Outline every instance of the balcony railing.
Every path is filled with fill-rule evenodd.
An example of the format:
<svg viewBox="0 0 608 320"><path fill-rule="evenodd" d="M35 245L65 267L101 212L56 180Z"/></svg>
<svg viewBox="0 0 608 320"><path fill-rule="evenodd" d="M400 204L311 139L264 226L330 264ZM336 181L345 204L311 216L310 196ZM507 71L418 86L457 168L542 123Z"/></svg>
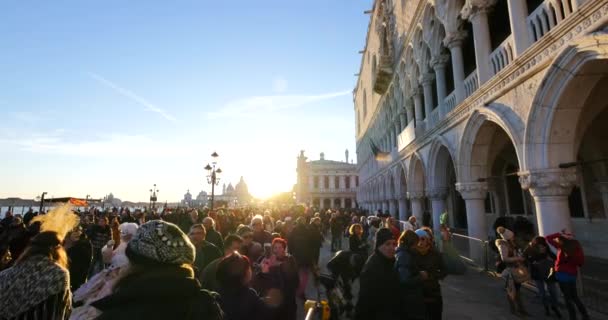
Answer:
<svg viewBox="0 0 608 320"><path fill-rule="evenodd" d="M478 88L478 79L477 72L475 69L464 81L465 94L465 98L468 97L474 93Z"/></svg>
<svg viewBox="0 0 608 320"><path fill-rule="evenodd" d="M491 53L490 58L493 74L494 75L496 74L514 60L512 40L514 36L510 35Z"/></svg>
<svg viewBox="0 0 608 320"><path fill-rule="evenodd" d="M546 0L538 6L527 18L527 23L529 35L532 42L536 42L563 20L570 15L576 10L576 0Z"/></svg>
<svg viewBox="0 0 608 320"><path fill-rule="evenodd" d="M444 108L443 114L445 115L454 109L456 105L456 98L455 91L452 92L452 93L447 96L444 100L443 108Z"/></svg>
<svg viewBox="0 0 608 320"><path fill-rule="evenodd" d="M440 108L435 108L431 113L428 119L429 121L426 127L428 129L433 128L440 120Z"/></svg>

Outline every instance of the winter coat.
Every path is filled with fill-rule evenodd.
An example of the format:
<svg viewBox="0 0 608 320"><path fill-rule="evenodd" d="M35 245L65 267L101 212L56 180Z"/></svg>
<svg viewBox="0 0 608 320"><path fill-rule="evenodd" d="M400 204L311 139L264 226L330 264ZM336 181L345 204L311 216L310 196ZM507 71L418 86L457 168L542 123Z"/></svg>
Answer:
<svg viewBox="0 0 608 320"><path fill-rule="evenodd" d="M426 254L422 254L415 250L412 250L413 255L414 269L412 270L425 271L428 273L428 279L422 281L423 294L425 302L435 302L441 299L441 288L438 280L445 278L446 274L441 255L435 250L432 247Z"/></svg>
<svg viewBox="0 0 608 320"><path fill-rule="evenodd" d="M395 269L398 273L400 286L400 306L402 306L403 314L407 315L407 319L424 319L426 312L424 306L424 296L423 281L418 271L420 271L414 261L414 255L406 248L401 246L397 248L396 253Z"/></svg>
<svg viewBox="0 0 608 320"><path fill-rule="evenodd" d="M224 246L222 237L219 232L213 229L209 229L211 230L207 230L206 238L205 240L215 245L220 251L224 251Z"/></svg>
<svg viewBox="0 0 608 320"><path fill-rule="evenodd" d="M376 249L366 262L360 277L360 285L358 301L355 310L355 320L386 320L401 319L400 315L401 311L399 307L399 278L397 273L394 268L395 259L386 257Z"/></svg>
<svg viewBox="0 0 608 320"><path fill-rule="evenodd" d="M68 267L69 267L71 286L72 291L76 290L86 281L88 273L92 260L92 247L90 241L83 237L73 244L73 246L66 250L69 261Z"/></svg>
<svg viewBox="0 0 608 320"><path fill-rule="evenodd" d="M545 247L545 251L541 252L539 247L544 246L540 244L535 245L537 246L528 246L524 251L524 256L526 260L530 265L530 275L533 280L546 280L549 274L550 268L553 267L556 258L554 254L550 251L548 247Z"/></svg>
<svg viewBox="0 0 608 320"><path fill-rule="evenodd" d="M276 319L285 320L295 320L297 308L296 301L296 293L299 283L298 269L295 260L293 256L285 256L280 265L270 267L269 273L257 273L254 286L262 295L266 295L270 289L279 289L283 296L282 304L276 309Z"/></svg>
<svg viewBox="0 0 608 320"><path fill-rule="evenodd" d="M272 235L268 232L264 230L263 230L259 232L253 232L253 241L260 243L262 245L266 243L271 243L273 238L272 239Z"/></svg>
<svg viewBox="0 0 608 320"><path fill-rule="evenodd" d="M196 248L195 259L193 266L195 270L195 277L198 278L207 265L218 258L222 257L222 254L218 248L214 245L207 241L203 241L203 244L202 244Z"/></svg>
<svg viewBox="0 0 608 320"><path fill-rule="evenodd" d="M321 239L319 233L309 225L299 224L291 232L288 239L288 250L296 260L299 266L309 267L316 263L315 259L318 255L321 245Z"/></svg>
<svg viewBox="0 0 608 320"><path fill-rule="evenodd" d="M584 264L585 258L584 253L582 249L579 245L576 251L570 256L565 253L561 246L556 240L560 236L559 232L545 237L548 243L558 249L557 256L554 267L556 272L561 273L565 273L571 276L576 276L580 267Z"/></svg>
<svg viewBox="0 0 608 320"><path fill-rule="evenodd" d="M257 294L255 290L247 287L242 287L242 288L230 290L224 289L219 289L219 302L221 307L225 313L224 320L263 320L274 319L275 313L276 310L268 306Z"/></svg>
<svg viewBox="0 0 608 320"><path fill-rule="evenodd" d="M173 272L166 272L154 274L144 274L125 279L123 283L117 283L121 287L110 295L92 303L91 305L101 311L101 315L96 319L103 320L122 320L143 319L152 320L177 319L190 320L201 319L218 320L223 319L222 312L216 300L218 295L202 289L196 279L188 277L184 272L177 270Z"/></svg>
<svg viewBox="0 0 608 320"><path fill-rule="evenodd" d="M349 236L349 250L354 253L361 255L364 259L367 258L368 254L368 245L360 238L356 235L355 236L354 234Z"/></svg>

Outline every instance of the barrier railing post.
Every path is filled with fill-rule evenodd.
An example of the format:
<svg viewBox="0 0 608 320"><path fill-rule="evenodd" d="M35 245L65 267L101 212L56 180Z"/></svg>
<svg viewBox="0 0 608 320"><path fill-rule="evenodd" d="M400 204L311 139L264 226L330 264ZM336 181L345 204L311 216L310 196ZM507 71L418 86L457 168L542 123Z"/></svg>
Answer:
<svg viewBox="0 0 608 320"><path fill-rule="evenodd" d="M489 245L488 246L488 241L484 241L483 243L484 255L483 253L484 261L484 271L488 272L487 271L489 270L488 261L488 257L489 257L488 253L488 249Z"/></svg>

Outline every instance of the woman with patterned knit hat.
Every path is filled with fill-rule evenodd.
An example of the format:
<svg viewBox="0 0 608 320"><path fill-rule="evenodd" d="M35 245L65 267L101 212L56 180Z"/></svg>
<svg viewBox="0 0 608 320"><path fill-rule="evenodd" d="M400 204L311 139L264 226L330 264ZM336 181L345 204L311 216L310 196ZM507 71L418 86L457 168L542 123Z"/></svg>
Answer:
<svg viewBox="0 0 608 320"><path fill-rule="evenodd" d="M195 249L188 237L180 229L177 225L159 220L153 220L140 226L135 235L129 242L125 251L130 263L122 276L115 285L110 295L91 304L102 313L97 319L209 319L214 320L223 318L222 312L215 300L214 294L202 289L199 283L195 278L192 266L195 256Z"/></svg>
<svg viewBox="0 0 608 320"><path fill-rule="evenodd" d="M69 272L67 268L67 255L62 245L63 240L68 231L78 224L78 217L70 211L70 206L64 206L53 210L47 214L34 217L33 222L41 221L40 233L32 238L29 245L16 261L12 267L0 272L0 319L54 319L68 319L71 312L71 297Z"/></svg>

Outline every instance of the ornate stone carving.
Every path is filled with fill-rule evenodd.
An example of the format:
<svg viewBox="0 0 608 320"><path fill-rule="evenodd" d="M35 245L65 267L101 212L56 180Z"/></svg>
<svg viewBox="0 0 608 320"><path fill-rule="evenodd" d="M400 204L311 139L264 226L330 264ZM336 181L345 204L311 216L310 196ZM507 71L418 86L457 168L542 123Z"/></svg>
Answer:
<svg viewBox="0 0 608 320"><path fill-rule="evenodd" d="M467 32L463 30L464 31L459 31L448 33L445 37L443 41L443 43L446 47L450 49L454 47L462 47L463 41L467 38L468 34Z"/></svg>
<svg viewBox="0 0 608 320"><path fill-rule="evenodd" d="M415 200L419 200L425 197L424 191L419 191L419 190L417 191L408 191L407 193L407 197L410 199Z"/></svg>
<svg viewBox="0 0 608 320"><path fill-rule="evenodd" d="M492 8L496 4L497 0L467 0L461 11L461 15L463 19L467 19L469 20L474 19L475 15L481 12L486 12Z"/></svg>
<svg viewBox="0 0 608 320"><path fill-rule="evenodd" d="M426 191L427 197L431 199L432 200L444 200L447 196L448 189L446 188L434 188Z"/></svg>
<svg viewBox="0 0 608 320"><path fill-rule="evenodd" d="M446 65L449 60L449 55L445 54L441 54L443 55L436 56L431 58L430 64L433 69L436 69L445 68Z"/></svg>
<svg viewBox="0 0 608 320"><path fill-rule="evenodd" d="M456 183L456 190L461 194L462 198L466 200L477 199L485 199L488 191L487 183L483 182L468 182L464 183L458 182L460 183Z"/></svg>
<svg viewBox="0 0 608 320"><path fill-rule="evenodd" d="M570 169L551 169L539 171L528 171L519 173L519 181L523 189L529 189L531 193L534 197L543 197L568 196L572 188L577 183L577 176L575 167Z"/></svg>
<svg viewBox="0 0 608 320"><path fill-rule="evenodd" d="M460 14L460 10L463 6L464 0L434 0L435 6L435 10L437 18L441 21L447 34L454 33L461 30L462 25L462 21L459 16Z"/></svg>
<svg viewBox="0 0 608 320"><path fill-rule="evenodd" d="M425 73L421 75L418 80L419 80L420 84L425 85L430 85L435 78L435 75L432 73Z"/></svg>

